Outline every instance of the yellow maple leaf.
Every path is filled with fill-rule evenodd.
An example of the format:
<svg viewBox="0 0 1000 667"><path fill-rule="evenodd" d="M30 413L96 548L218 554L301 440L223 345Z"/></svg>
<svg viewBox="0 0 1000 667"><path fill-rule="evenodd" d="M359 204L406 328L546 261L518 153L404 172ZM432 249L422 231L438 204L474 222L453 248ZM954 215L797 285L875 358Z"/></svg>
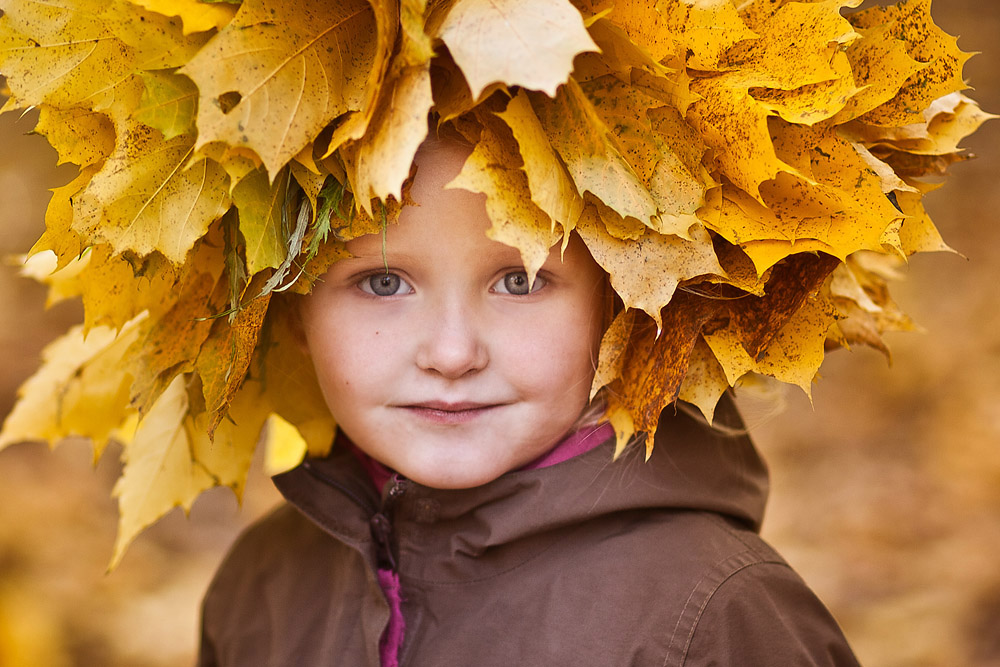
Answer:
<svg viewBox="0 0 1000 667"><path fill-rule="evenodd" d="M139 15L135 8L122 0L107 2L96 0L56 0L42 3L4 2L4 16L0 18L0 66L11 82L12 100L21 106L47 104L63 108L80 107L97 110L114 108L117 116L126 115L132 106L130 98L138 89L137 69L156 69L183 64L204 42L204 38L183 36L178 21L153 14Z"/></svg>
<svg viewBox="0 0 1000 667"><path fill-rule="evenodd" d="M603 17L620 28L636 46L649 55L654 62L660 62L677 52L679 45L674 35L669 28L657 4L648 0L620 0L613 2L606 0L574 0L574 4L586 15Z"/></svg>
<svg viewBox="0 0 1000 667"><path fill-rule="evenodd" d="M320 0L297 2L289 0L245 0L234 19L179 71L194 81L199 91L197 149L216 140L233 147L248 147L258 155L272 177L324 128L341 114L361 109L365 105L371 70L377 66L376 21L372 6L364 0L331 3ZM342 58L341 53L351 53L351 58Z"/></svg>
<svg viewBox="0 0 1000 667"><path fill-rule="evenodd" d="M480 116L483 126L479 140L458 176L446 186L484 194L486 198L486 209L492 225L486 234L491 238L519 250L530 283L548 257L550 248L561 238L553 229L552 220L532 201L527 178L523 170L518 146L506 125L489 113Z"/></svg>
<svg viewBox="0 0 1000 667"><path fill-rule="evenodd" d="M806 300L802 307L798 308L777 332L758 359L748 353L735 323L705 335L704 339L725 375L726 381L732 386L747 373L753 372L769 376L800 387L807 395L811 397L811 385L824 358L824 348L830 328L834 325L838 312L831 302L823 298L815 297Z"/></svg>
<svg viewBox="0 0 1000 667"><path fill-rule="evenodd" d="M180 506L188 511L199 494L215 485L214 477L193 457L187 381L187 376L179 375L172 381L140 423L131 441L124 448L122 455L124 466L123 472L112 492L119 500L119 526L110 568L117 567L128 545L138 533L174 507Z"/></svg>
<svg viewBox="0 0 1000 667"><path fill-rule="evenodd" d="M679 129L670 122L678 118L669 108L661 110L655 99L608 74L580 85L604 125L611 129L625 159L655 202L657 213L648 220L649 227L660 233L687 237L688 229L698 221L694 214L704 201L704 186L698 169L692 174L683 158L677 155L665 139L677 136ZM658 120L656 132L649 117L649 113L655 113ZM681 149L684 154L696 151L697 144Z"/></svg>
<svg viewBox="0 0 1000 667"><path fill-rule="evenodd" d="M831 65L839 74L838 78L828 81L804 85L791 91L772 89L753 90L751 95L761 106L788 122L805 125L812 125L841 115L844 109L863 89L856 85L852 70L852 66L844 53L835 53Z"/></svg>
<svg viewBox="0 0 1000 667"><path fill-rule="evenodd" d="M155 253L141 259L113 254L112 249L106 245L90 247L86 253L87 263L73 279L79 291L84 307L84 322L86 330L98 325L107 325L119 330L127 322L145 311L157 311L167 301L177 278L177 270L162 255Z"/></svg>
<svg viewBox="0 0 1000 667"><path fill-rule="evenodd" d="M890 146L894 149L917 155L945 155L960 152L959 142L974 132L986 121L997 116L983 111L977 103L957 91L936 100L923 112L924 120L901 128L873 126L857 122L844 127L848 135L868 144Z"/></svg>
<svg viewBox="0 0 1000 667"><path fill-rule="evenodd" d="M657 206L652 196L618 149L615 139L577 83L573 79L561 87L554 100L536 93L528 95L533 108L546 131L550 143L562 159L580 194L590 192L621 216L631 217L647 225L657 212Z"/></svg>
<svg viewBox="0 0 1000 667"><path fill-rule="evenodd" d="M737 382L746 374L754 371L757 367L756 363L743 346L737 331L732 325L724 328L705 333L703 339L711 350L724 374L729 385L736 386Z"/></svg>
<svg viewBox="0 0 1000 667"><path fill-rule="evenodd" d="M904 254L908 256L918 252L951 251L922 205L921 193L901 192L896 194L896 199L906 217L903 221L899 232L900 246Z"/></svg>
<svg viewBox="0 0 1000 667"><path fill-rule="evenodd" d="M29 254L33 255L50 249L57 257L57 267L61 268L80 255L84 248L83 242L72 228L73 218L73 199L86 185L99 168L92 166L83 168L75 179L66 185L52 190L52 196L46 210L45 218L46 230L33 246Z"/></svg>
<svg viewBox="0 0 1000 667"><path fill-rule="evenodd" d="M727 51L720 63L720 70L733 70L732 77L748 87L760 87L784 90L793 90L802 86L835 80L844 74L833 64L844 47L860 37L850 22L839 13L841 7L857 4L857 0L818 0L814 2L788 2L780 5L775 12L759 23L747 21L752 31L759 35L759 39L745 40Z"/></svg>
<svg viewBox="0 0 1000 667"><path fill-rule="evenodd" d="M620 377L625 361L635 319L636 311L627 309L619 312L603 334L599 350L597 367L592 383L590 396L591 400L597 395L598 391Z"/></svg>
<svg viewBox="0 0 1000 667"><path fill-rule="evenodd" d="M142 414L146 413L161 393L178 374L194 371L194 362L211 331L215 316L222 310L226 297L225 286L220 280L220 268L223 263L220 245L202 243L196 253L194 259L174 288L169 305L147 326L143 336L132 351L129 371L135 379L131 388L131 405Z"/></svg>
<svg viewBox="0 0 1000 667"><path fill-rule="evenodd" d="M310 456L324 457L332 447L335 425L324 400L315 374L312 361L305 349L301 331L295 328L301 326L294 296L291 300L280 295L272 300L271 311L274 315L268 319L261 337L268 343L262 351L259 379L263 394L262 405L294 426L304 440Z"/></svg>
<svg viewBox="0 0 1000 667"><path fill-rule="evenodd" d="M811 298L789 320L770 343L761 358L756 360L756 371L801 388L811 400L811 386L822 364L827 336L837 314L836 308L823 298Z"/></svg>
<svg viewBox="0 0 1000 667"><path fill-rule="evenodd" d="M924 69L927 65L913 59L909 54L904 41L893 38L890 25L882 24L869 29L857 28L862 37L849 45L846 52L855 82L859 89L837 114L835 123L844 123L863 115L894 98L901 87L910 77Z"/></svg>
<svg viewBox="0 0 1000 667"><path fill-rule="evenodd" d="M115 130L111 121L105 114L82 108L61 109L44 105L40 108L39 119L34 131L44 136L58 151L60 164L68 162L84 167L102 163L112 152L115 145Z"/></svg>
<svg viewBox="0 0 1000 667"><path fill-rule="evenodd" d="M245 242L245 258L248 272L252 275L267 268L279 268L287 253L287 246L282 224L282 211L289 189L289 170L281 170L272 184L269 180L266 171L261 168L251 172L236 184L232 191L232 198L239 211L239 230Z"/></svg>
<svg viewBox="0 0 1000 667"><path fill-rule="evenodd" d="M193 458L212 476L214 485L231 488L240 502L242 499L248 473L257 443L268 417L268 411L262 407L261 386L255 381L246 381L232 398L229 404L227 418L214 427L212 413L200 412L191 416L189 431Z"/></svg>
<svg viewBox="0 0 1000 667"><path fill-rule="evenodd" d="M702 98L692 105L691 119L709 147L714 149L718 170L737 186L752 196L759 197L760 184L775 177L786 165L776 157L767 121L772 111L752 98L745 83L734 77L723 75L692 81L691 90Z"/></svg>
<svg viewBox="0 0 1000 667"><path fill-rule="evenodd" d="M264 469L268 475L273 476L287 471L299 465L308 452L308 445L296 427L276 414L272 414L267 420L266 431Z"/></svg>
<svg viewBox="0 0 1000 667"><path fill-rule="evenodd" d="M505 110L497 114L510 128L517 142L531 193L531 200L564 230L564 243L569 241L569 233L575 226L583 210L584 203L556 153L549 142L543 127L535 114L525 93L521 90L508 104Z"/></svg>
<svg viewBox="0 0 1000 667"><path fill-rule="evenodd" d="M678 36L677 40L688 49L687 64L691 68L708 71L726 69L720 62L726 53L739 43L760 37L757 33L748 28L739 14L736 5L730 0L659 0L655 6L667 24Z"/></svg>
<svg viewBox="0 0 1000 667"><path fill-rule="evenodd" d="M203 236L211 223L222 215L229 206L228 178L223 170L211 160L201 160L189 167L188 162L193 152L193 139L183 136L166 141L159 132L139 123L120 125L115 151L74 202L73 229L90 240L109 243L118 253L131 251L144 255L157 250L174 263L180 264L197 239Z"/></svg>
<svg viewBox="0 0 1000 667"><path fill-rule="evenodd" d="M727 375L712 350L703 338L699 338L696 342L691 354L689 365L678 394L678 398L697 407L709 424L713 423L715 409L720 398L731 386Z"/></svg>
<svg viewBox="0 0 1000 667"><path fill-rule="evenodd" d="M583 52L596 50L597 46L586 31L580 13L566 0L457 0L440 27L440 36L468 81L472 98L479 100L483 91L492 83L499 82L544 92L552 98L558 86L566 82L573 67L573 58Z"/></svg>
<svg viewBox="0 0 1000 667"><path fill-rule="evenodd" d="M972 54L962 52L957 45L957 40L937 27L930 15L930 0L911 0L888 7L872 7L851 16L851 22L860 28L872 28L879 25L887 25L886 35L902 40L906 46L907 54L914 60L928 65L909 77L893 98L862 116L863 121L876 125L902 126L921 121L922 111L934 100L966 87L962 77L962 67Z"/></svg>
<svg viewBox="0 0 1000 667"><path fill-rule="evenodd" d="M719 264L709 234L702 228L696 228L690 240L648 230L636 240L624 241L615 238L605 231L594 207L588 207L578 223L577 230L596 261L609 275L612 286L627 308L637 308L646 312L656 324L658 330L662 327L660 311L670 302L680 282L699 276L708 275L723 275L724 271Z"/></svg>
<svg viewBox="0 0 1000 667"><path fill-rule="evenodd" d="M393 67L389 73L372 119L372 127L361 139L344 147L344 151L351 183L358 203L371 215L371 201L373 197L384 201L391 196L401 202L403 184L409 176L414 155L428 133L427 116L433 104L429 61L418 64Z"/></svg>
<svg viewBox="0 0 1000 667"><path fill-rule="evenodd" d="M19 441L42 440L54 444L70 435L90 438L94 443L96 460L111 434L121 425L128 403L128 385L131 377L120 372L126 352L139 334L139 320L127 324L119 333L108 327L95 327L86 336L82 326L77 326L46 347L42 354L42 367L18 390L19 401L5 420L0 435L0 449Z"/></svg>
<svg viewBox="0 0 1000 667"><path fill-rule="evenodd" d="M634 421L631 414L627 408L614 398L609 400L608 409L606 415L615 432L616 442L614 454L615 460L621 455L628 444L632 441L636 431ZM651 451L651 447L647 438L647 461Z"/></svg>
<svg viewBox="0 0 1000 667"><path fill-rule="evenodd" d="M656 77L666 77L677 74L673 69L656 60L643 48L631 40L623 29L612 21L604 17L606 11L600 16L593 17L588 24L588 30L600 53L589 52L578 56L575 62L574 77L580 82L593 78L587 75L588 71L595 72L595 77L610 73L625 78L629 77L634 69L642 70Z"/></svg>

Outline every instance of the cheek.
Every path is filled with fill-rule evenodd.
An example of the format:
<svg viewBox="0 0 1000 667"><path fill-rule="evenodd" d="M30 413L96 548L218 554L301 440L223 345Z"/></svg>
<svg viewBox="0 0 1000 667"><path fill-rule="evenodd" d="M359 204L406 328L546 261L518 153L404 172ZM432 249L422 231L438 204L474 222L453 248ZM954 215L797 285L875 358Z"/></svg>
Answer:
<svg viewBox="0 0 1000 667"><path fill-rule="evenodd" d="M326 400L332 412L336 415L336 406L350 400L353 393L358 391L364 380L369 374L363 372L385 356L370 351L372 339L378 336L370 336L361 328L349 325L351 318L336 310L336 306L325 304L323 309L305 309L303 318L305 342ZM339 312L339 317L330 316L334 312Z"/></svg>
<svg viewBox="0 0 1000 667"><path fill-rule="evenodd" d="M521 386L524 391L555 402L566 396L585 401L589 393L596 356L592 320L586 312L567 311L561 316L532 321L530 326L521 331L516 343L508 346L507 358L513 381Z"/></svg>

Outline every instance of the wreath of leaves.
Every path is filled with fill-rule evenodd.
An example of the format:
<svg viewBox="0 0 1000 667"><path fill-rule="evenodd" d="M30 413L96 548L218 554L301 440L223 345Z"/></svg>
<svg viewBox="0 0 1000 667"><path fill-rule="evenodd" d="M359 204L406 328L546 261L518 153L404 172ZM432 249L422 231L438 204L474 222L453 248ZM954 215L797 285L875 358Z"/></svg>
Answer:
<svg viewBox="0 0 1000 667"><path fill-rule="evenodd" d="M334 429L307 360L292 339L283 291L305 293L354 236L385 230L405 203L413 156L428 132L428 117L475 146L454 186L485 194L492 237L518 249L529 272L537 271L551 248L575 230L607 273L623 306L604 335L593 392L603 391L621 447L636 433L652 435L661 409L680 398L697 405L710 420L720 394L753 372L809 389L829 345L867 344L887 352L880 333L913 327L890 299L885 282L912 253L948 249L920 204L949 163L965 158L957 144L990 116L962 94L965 53L931 21L929 0L858 10L861 0L342 0L170 0L1 0L0 68L9 86L6 110L38 108L37 129L80 174L52 195L43 235L32 249L24 271L50 285L51 299L82 298L86 321L47 348L41 370L26 383L0 437L0 447L21 440L87 436L99 456L110 437L124 443L124 473L117 486L122 519L114 562L137 533L175 506L188 508L201 491L220 484L240 492L262 428L272 466L287 467L329 448Z"/></svg>

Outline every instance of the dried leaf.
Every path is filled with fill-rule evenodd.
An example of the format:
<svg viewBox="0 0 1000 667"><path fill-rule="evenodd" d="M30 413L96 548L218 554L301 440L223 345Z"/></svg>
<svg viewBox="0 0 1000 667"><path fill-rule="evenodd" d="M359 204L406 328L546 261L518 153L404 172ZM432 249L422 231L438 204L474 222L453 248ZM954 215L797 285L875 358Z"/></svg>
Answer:
<svg viewBox="0 0 1000 667"><path fill-rule="evenodd" d="M371 216L370 202L373 197L385 201L391 196L401 202L404 181L409 177L414 155L428 133L428 114L433 104L429 62L401 66L390 71L372 121L373 129L366 133L363 138L345 149L351 181L358 201Z"/></svg>
<svg viewBox="0 0 1000 667"><path fill-rule="evenodd" d="M153 14L140 13L122 0L108 3L96 0L56 0L40 4L8 1L0 5L5 14L0 19L0 68L8 78L13 95L19 105L28 106L46 104L62 108L82 107L95 110L116 109L116 115L123 117L134 104L131 100L138 91L137 69L158 69L182 64L204 43L204 38L183 36L179 21Z"/></svg>
<svg viewBox="0 0 1000 667"><path fill-rule="evenodd" d="M811 386L824 357L824 348L828 333L837 314L836 308L826 300L819 298L809 298L794 314L771 341L756 362L758 372L800 387L811 399Z"/></svg>
<svg viewBox="0 0 1000 667"><path fill-rule="evenodd" d="M241 180L233 189L232 198L239 211L239 230L245 242L245 255L247 270L251 275L268 268L278 268L284 261L288 251L282 225L282 209L289 191L289 170L282 170L273 183L269 182L267 174L263 169L257 169Z"/></svg>
<svg viewBox="0 0 1000 667"><path fill-rule="evenodd" d="M197 358L196 368L201 378L206 410L210 415L207 425L210 436L223 418L230 401L240 387L251 362L270 299L269 295L253 299L237 312L231 324L221 318L216 320L212 332L201 348Z"/></svg>
<svg viewBox="0 0 1000 667"><path fill-rule="evenodd" d="M104 114L81 108L61 109L42 105L35 131L43 136L59 151L59 164L70 162L82 167L87 167L100 164L111 154L115 146L115 130L111 120Z"/></svg>
<svg viewBox="0 0 1000 667"><path fill-rule="evenodd" d="M597 395L598 391L620 377L628 351L628 344L631 338L632 328L635 321L635 310L623 310L617 314L609 327L603 334L598 357L598 366L595 372L590 394L591 400Z"/></svg>
<svg viewBox="0 0 1000 667"><path fill-rule="evenodd" d="M731 385L727 376L712 350L703 338L699 338L696 342L691 354L688 370L684 378L678 395L679 399L695 405L710 424L713 422L715 409L721 396L729 389Z"/></svg>
<svg viewBox="0 0 1000 667"><path fill-rule="evenodd" d="M181 506L187 511L201 492L215 485L214 477L193 457L186 376L180 375L170 384L140 423L131 442L126 445L122 455L125 470L112 491L119 500L120 517L113 557L109 568L114 569L120 561L126 548L140 531L157 520L174 507Z"/></svg>
<svg viewBox="0 0 1000 667"><path fill-rule="evenodd" d="M73 229L89 240L109 243L117 253L132 251L143 256L157 250L174 263L180 264L197 239L203 236L211 223L222 215L229 206L228 178L219 166L205 159L185 169L192 152L192 140L185 137L165 141L159 132L141 124L119 126L117 147L74 204Z"/></svg>
<svg viewBox="0 0 1000 667"><path fill-rule="evenodd" d="M662 314L662 331L658 333L652 322L638 323L633 328L629 356L622 370L620 392L622 402L632 416L636 430L647 433L647 442L650 447L654 438L660 413L665 407L676 400L689 365L691 354L704 326L713 318L720 307L720 303L683 293L678 293Z"/></svg>
<svg viewBox="0 0 1000 667"><path fill-rule="evenodd" d="M580 193L590 192L622 217L631 217L647 225L656 214L657 206L652 196L616 146L614 138L578 85L572 80L560 88L554 100L538 94L530 94L532 106L546 131L550 143L560 156Z"/></svg>
<svg viewBox="0 0 1000 667"><path fill-rule="evenodd" d="M53 443L70 436L83 436L94 441L96 460L113 431L120 426L128 401L129 376L119 372L126 351L139 334L139 324L137 320L117 332L107 327L95 327L85 336L83 326L77 326L46 347L42 354L42 366L18 391L19 401L5 420L0 435L0 449L20 441L41 440Z"/></svg>
<svg viewBox="0 0 1000 667"><path fill-rule="evenodd" d="M888 27L887 35L901 40L906 45L907 55L917 62L926 63L927 67L912 75L893 98L863 116L864 122L886 126L902 126L921 121L922 110L936 99L966 87L962 77L962 68L971 55L960 50L954 37L948 35L935 25L930 15L930 0L910 0L888 7L872 7L851 16L851 22L861 29L884 25Z"/></svg>
<svg viewBox="0 0 1000 667"><path fill-rule="evenodd" d="M459 188L486 195L486 209L493 226L486 232L490 238L517 249L531 281L549 255L549 250L560 238L553 230L552 220L532 201L527 177L522 169L522 163L517 145L506 126L493 116L481 116L484 125L480 139L457 177L448 184L447 188Z"/></svg>
<svg viewBox="0 0 1000 667"><path fill-rule="evenodd" d="M336 3L313 0L294 2L287 0L245 0L235 18L179 71L195 82L200 94L197 121L199 133L196 149L215 141L254 150L272 176L339 115L364 108L371 70L377 66L376 23L371 5L364 0L348 0ZM341 58L342 53L351 53L351 58Z"/></svg>
<svg viewBox="0 0 1000 667"><path fill-rule="evenodd" d="M580 220L577 229L597 263L610 275L611 285L622 299L626 308L637 308L646 312L661 329L660 311L671 301L679 282L707 274L720 275L724 273L718 261L708 233L700 227L691 241L649 230L636 241L620 241L606 232L592 207L586 210Z"/></svg>
<svg viewBox="0 0 1000 667"><path fill-rule="evenodd" d="M550 144L542 126L530 104L527 96L522 90L511 100L504 111L497 114L510 128L517 142L531 193L531 199L552 221L561 226L564 232L564 240L568 241L568 232L574 228L583 210L584 203L555 151Z"/></svg>
<svg viewBox="0 0 1000 667"><path fill-rule="evenodd" d="M440 36L468 81L472 98L479 101L482 92L491 84L497 82L545 92L550 97L555 96L557 87L566 82L572 70L573 57L581 53L598 49L588 34L578 11L566 0L457 0L441 26Z"/></svg>

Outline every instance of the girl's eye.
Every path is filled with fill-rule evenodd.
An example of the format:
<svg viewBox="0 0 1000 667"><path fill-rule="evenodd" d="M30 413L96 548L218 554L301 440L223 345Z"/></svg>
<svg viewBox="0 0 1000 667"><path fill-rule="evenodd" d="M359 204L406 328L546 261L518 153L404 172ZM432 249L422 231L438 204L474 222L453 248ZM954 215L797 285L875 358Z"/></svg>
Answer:
<svg viewBox="0 0 1000 667"><path fill-rule="evenodd" d="M499 281L494 285L493 290L498 293L516 295L525 295L538 290L544 284L544 280L540 277L536 277L534 285L529 285L528 278L526 271L515 271L507 274Z"/></svg>
<svg viewBox="0 0 1000 667"><path fill-rule="evenodd" d="M388 273L379 273L364 278L359 284L360 289L367 293L383 297L394 296L408 293L411 289L409 285L396 274Z"/></svg>

